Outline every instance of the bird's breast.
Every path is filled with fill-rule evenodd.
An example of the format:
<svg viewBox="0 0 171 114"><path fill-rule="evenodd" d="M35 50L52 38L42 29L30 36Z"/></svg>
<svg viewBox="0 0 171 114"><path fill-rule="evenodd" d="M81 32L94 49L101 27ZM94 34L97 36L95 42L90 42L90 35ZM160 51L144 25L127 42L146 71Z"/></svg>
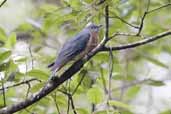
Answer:
<svg viewBox="0 0 171 114"><path fill-rule="evenodd" d="M95 33L91 33L90 36L89 40L84 51L79 54L79 58L82 58L83 57L93 50L98 44L98 34L94 32Z"/></svg>
<svg viewBox="0 0 171 114"><path fill-rule="evenodd" d="M88 41L87 48L88 53L89 52L95 48L98 44L98 33L96 32L92 32L90 36L89 43Z"/></svg>

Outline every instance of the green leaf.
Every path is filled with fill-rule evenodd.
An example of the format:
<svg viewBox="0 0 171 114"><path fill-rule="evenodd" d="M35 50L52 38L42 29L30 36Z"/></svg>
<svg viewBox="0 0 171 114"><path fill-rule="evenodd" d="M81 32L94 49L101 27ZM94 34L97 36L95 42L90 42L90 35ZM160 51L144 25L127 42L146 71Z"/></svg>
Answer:
<svg viewBox="0 0 171 114"><path fill-rule="evenodd" d="M92 0L82 0L85 2L89 4L93 2Z"/></svg>
<svg viewBox="0 0 171 114"><path fill-rule="evenodd" d="M118 107L123 108L129 110L132 108L131 106L122 102L118 101L110 100L109 103L109 105Z"/></svg>
<svg viewBox="0 0 171 114"><path fill-rule="evenodd" d="M71 6L72 7L75 9L76 8L77 9L81 7L79 6L82 6L80 1L78 0L69 0L68 2Z"/></svg>
<svg viewBox="0 0 171 114"><path fill-rule="evenodd" d="M32 69L34 70L29 70L31 71L27 72L27 75L35 77L41 79L46 79L44 80L48 79L49 75L48 73L39 69Z"/></svg>
<svg viewBox="0 0 171 114"><path fill-rule="evenodd" d="M6 41L5 47L9 48L13 48L15 46L16 42L16 35L17 34L13 33L8 37L7 43Z"/></svg>
<svg viewBox="0 0 171 114"><path fill-rule="evenodd" d="M31 93L32 91L33 93L39 91L44 85L44 83L39 83L35 84L31 89Z"/></svg>
<svg viewBox="0 0 171 114"><path fill-rule="evenodd" d="M134 86L130 88L127 90L127 91L126 95L129 99L134 98L137 93L139 92L141 87L139 86Z"/></svg>
<svg viewBox="0 0 171 114"><path fill-rule="evenodd" d="M122 110L118 113L121 114L135 114L127 110Z"/></svg>
<svg viewBox="0 0 171 114"><path fill-rule="evenodd" d="M15 72L17 70L18 66L13 60L10 60L10 66L8 70L10 71L8 72Z"/></svg>
<svg viewBox="0 0 171 114"><path fill-rule="evenodd" d="M76 108L76 112L79 114L89 114L89 113L86 109L82 108Z"/></svg>
<svg viewBox="0 0 171 114"><path fill-rule="evenodd" d="M67 99L64 94L58 94L56 97L57 102L60 106L64 107L68 105L67 103Z"/></svg>
<svg viewBox="0 0 171 114"><path fill-rule="evenodd" d="M103 94L102 90L98 87L94 87L90 89L89 89L87 93L88 100L92 103L96 104L100 103L103 99Z"/></svg>
<svg viewBox="0 0 171 114"><path fill-rule="evenodd" d="M6 60L10 57L11 53L11 51L7 50L9 51L5 51L1 53L0 51L0 63L4 62Z"/></svg>
<svg viewBox="0 0 171 114"><path fill-rule="evenodd" d="M0 41L5 42L7 40L5 31L0 27Z"/></svg>
<svg viewBox="0 0 171 114"><path fill-rule="evenodd" d="M115 80L123 80L130 81L135 80L135 77L131 75L132 76L127 75L129 76L125 77L123 75L116 73L114 73L114 76L112 78Z"/></svg>
<svg viewBox="0 0 171 114"><path fill-rule="evenodd" d="M26 31L33 30L33 26L31 24L27 23L24 23L20 25L17 30L20 31Z"/></svg>
<svg viewBox="0 0 171 114"><path fill-rule="evenodd" d="M149 55L148 57L148 55L144 55L142 54L143 57L147 60L151 62L156 65L160 66L160 67L168 69L169 67L167 65L160 61L154 58Z"/></svg>
<svg viewBox="0 0 171 114"><path fill-rule="evenodd" d="M162 81L154 80L149 80L148 79L147 84L154 86L162 86L166 84Z"/></svg>
<svg viewBox="0 0 171 114"><path fill-rule="evenodd" d="M22 62L26 62L27 58L28 57L22 56L17 56L17 59L16 57L14 61L16 62L20 62L18 63Z"/></svg>
<svg viewBox="0 0 171 114"><path fill-rule="evenodd" d="M15 75L15 77L13 81L17 82L21 81L21 77L22 79L25 74L20 72L16 72Z"/></svg>
<svg viewBox="0 0 171 114"><path fill-rule="evenodd" d="M161 114L171 114L171 110L167 110L160 113Z"/></svg>
<svg viewBox="0 0 171 114"><path fill-rule="evenodd" d="M45 3L47 4L44 4L40 6L40 10L44 11L43 12L43 13L47 14L50 13L48 14L55 12L53 11L57 11L58 8L57 5L49 4Z"/></svg>
<svg viewBox="0 0 171 114"><path fill-rule="evenodd" d="M0 64L0 72L5 70L9 68L10 66L10 61L6 61L8 62L2 62L4 63Z"/></svg>

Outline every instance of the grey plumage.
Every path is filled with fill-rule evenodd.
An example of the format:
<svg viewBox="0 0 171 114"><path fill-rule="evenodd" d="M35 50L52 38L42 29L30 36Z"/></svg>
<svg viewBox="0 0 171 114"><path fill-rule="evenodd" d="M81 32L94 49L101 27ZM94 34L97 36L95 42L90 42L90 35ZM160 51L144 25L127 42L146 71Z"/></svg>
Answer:
<svg viewBox="0 0 171 114"><path fill-rule="evenodd" d="M48 66L51 66L51 70L54 71L58 70L62 66L69 61L73 59L79 54L83 51L84 51L89 40L90 36L90 31L87 29L85 29L82 31L74 37L68 40L63 46L59 52L59 53L55 62Z"/></svg>
<svg viewBox="0 0 171 114"><path fill-rule="evenodd" d="M76 58L77 59L75 60L80 59L90 52L93 49L97 46L98 42L98 35L99 29L102 25L89 24L79 33L77 35L70 39L66 42L65 42L63 46L59 52L59 53L55 62L51 63L48 67L50 67L52 72L52 76L55 76L56 71L60 70L62 67L70 61Z"/></svg>

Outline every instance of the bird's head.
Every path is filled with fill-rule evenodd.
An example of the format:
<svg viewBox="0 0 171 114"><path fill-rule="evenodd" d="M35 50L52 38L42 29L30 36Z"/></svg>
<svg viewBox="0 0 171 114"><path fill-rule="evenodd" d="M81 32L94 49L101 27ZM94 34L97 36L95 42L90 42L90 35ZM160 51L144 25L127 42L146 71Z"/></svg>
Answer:
<svg viewBox="0 0 171 114"><path fill-rule="evenodd" d="M86 27L86 29L88 29L93 32L99 32L99 31L102 26L103 25L98 25L91 23L92 24L88 24Z"/></svg>

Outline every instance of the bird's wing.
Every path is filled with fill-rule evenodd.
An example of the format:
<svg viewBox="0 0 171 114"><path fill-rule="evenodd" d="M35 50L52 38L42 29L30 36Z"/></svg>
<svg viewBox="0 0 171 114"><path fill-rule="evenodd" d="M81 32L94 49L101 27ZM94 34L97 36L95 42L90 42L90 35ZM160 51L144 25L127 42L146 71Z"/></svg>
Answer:
<svg viewBox="0 0 171 114"><path fill-rule="evenodd" d="M71 59L82 52L83 51L84 51L89 40L90 36L90 34L88 33L81 33L79 34L73 38L69 40L65 43L63 47L60 51L58 57L59 61L61 59L68 58L66 59Z"/></svg>
<svg viewBox="0 0 171 114"><path fill-rule="evenodd" d="M90 38L90 33L88 31L85 31L81 32L77 35L69 40L65 43L60 51L53 67L55 67L57 68L66 63L74 58L86 49L87 44ZM56 68L52 68L54 69Z"/></svg>

